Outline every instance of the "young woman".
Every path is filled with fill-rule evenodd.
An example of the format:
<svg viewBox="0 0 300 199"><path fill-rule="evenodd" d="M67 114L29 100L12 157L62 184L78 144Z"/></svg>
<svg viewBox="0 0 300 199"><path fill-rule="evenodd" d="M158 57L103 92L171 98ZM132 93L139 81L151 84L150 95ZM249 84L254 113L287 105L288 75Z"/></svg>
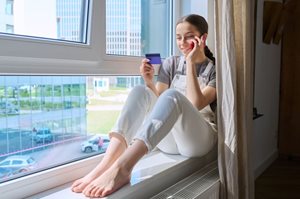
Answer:
<svg viewBox="0 0 300 199"><path fill-rule="evenodd" d="M176 35L177 45L183 56L173 56L166 59L160 69L156 86L153 81L154 73L153 67L149 64L147 59L143 59L140 68L141 74L145 82L146 86L136 86L130 93L123 109L114 127L110 133L110 143L105 155L101 162L88 174L84 177L74 182L72 186L72 191L77 192L82 192L85 196L92 197L103 197L108 195L130 182L130 178L133 167L145 154L157 146L161 151L172 154L179 154L189 157L199 157L204 155L210 151L216 143L217 137L214 112L216 109L216 76L214 62L214 58L205 43L208 31L208 25L205 19L198 15L192 14L184 17L179 20L176 26Z"/></svg>

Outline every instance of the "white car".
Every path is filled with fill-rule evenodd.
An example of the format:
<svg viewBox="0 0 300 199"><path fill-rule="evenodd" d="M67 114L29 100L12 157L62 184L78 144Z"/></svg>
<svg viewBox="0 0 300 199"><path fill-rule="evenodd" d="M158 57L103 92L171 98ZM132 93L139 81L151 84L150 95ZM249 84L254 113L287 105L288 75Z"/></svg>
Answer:
<svg viewBox="0 0 300 199"><path fill-rule="evenodd" d="M84 141L81 145L81 151L87 153L89 153L97 151L105 152L107 148L110 141L109 138L109 136L105 134L98 134L96 135L95 135L86 141ZM99 139L100 137L103 141L103 143L102 147L100 146L99 146Z"/></svg>
<svg viewBox="0 0 300 199"><path fill-rule="evenodd" d="M25 155L14 155L8 157L2 161L0 163L0 168L7 168L13 170L14 173L18 173L30 171L36 168L37 163L36 162L31 156Z"/></svg>

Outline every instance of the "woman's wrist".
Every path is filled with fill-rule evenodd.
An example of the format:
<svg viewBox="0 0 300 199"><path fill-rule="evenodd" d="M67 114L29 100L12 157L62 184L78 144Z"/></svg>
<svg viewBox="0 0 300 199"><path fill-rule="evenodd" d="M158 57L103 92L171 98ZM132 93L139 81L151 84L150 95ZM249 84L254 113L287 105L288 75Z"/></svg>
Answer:
<svg viewBox="0 0 300 199"><path fill-rule="evenodd" d="M155 85L153 81L149 82L145 82L145 85L148 87L152 89L153 88L155 88Z"/></svg>
<svg viewBox="0 0 300 199"><path fill-rule="evenodd" d="M188 62L187 60L186 65L186 73L189 74L189 73L196 74L196 64L192 62Z"/></svg>

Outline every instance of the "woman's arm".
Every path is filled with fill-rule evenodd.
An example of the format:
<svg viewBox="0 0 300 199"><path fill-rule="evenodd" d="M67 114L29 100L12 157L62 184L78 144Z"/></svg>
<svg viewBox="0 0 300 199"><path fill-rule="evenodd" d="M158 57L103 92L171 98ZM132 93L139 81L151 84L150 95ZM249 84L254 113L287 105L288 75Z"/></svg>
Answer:
<svg viewBox="0 0 300 199"><path fill-rule="evenodd" d="M161 95L163 92L169 88L169 85L161 82L157 82L155 88L156 86L156 88L158 95L157 96Z"/></svg>
<svg viewBox="0 0 300 199"><path fill-rule="evenodd" d="M204 53L204 48L205 44L199 37L195 37L195 41L193 39L194 47L192 50L188 55L186 59L187 63L186 69L187 81L187 97L196 108L197 106L198 110L200 110L211 103L216 99L216 91L215 87L207 86L202 90L201 91L200 86L198 80L196 68L195 60L200 60L205 61L206 57Z"/></svg>
<svg viewBox="0 0 300 199"><path fill-rule="evenodd" d="M157 82L154 87L154 83L146 84L146 86L150 88L156 95L157 96L161 95L165 90L169 88L168 84L166 84L161 82Z"/></svg>
<svg viewBox="0 0 300 199"><path fill-rule="evenodd" d="M209 86L207 86L202 90L201 91L196 72L196 68L194 64L193 64L190 66L188 66L188 65L192 63L187 63L187 93L187 97L195 107L197 107L198 110L200 110L211 103L216 99L216 88Z"/></svg>

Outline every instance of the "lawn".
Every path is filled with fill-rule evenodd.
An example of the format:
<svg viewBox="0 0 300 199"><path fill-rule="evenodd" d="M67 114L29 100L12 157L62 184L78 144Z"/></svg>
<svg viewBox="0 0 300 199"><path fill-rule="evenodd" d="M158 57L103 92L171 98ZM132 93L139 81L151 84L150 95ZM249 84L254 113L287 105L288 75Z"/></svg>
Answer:
<svg viewBox="0 0 300 199"><path fill-rule="evenodd" d="M89 106L93 106L106 105L120 105L124 104L124 102L120 102L108 101L96 99L90 99L89 102Z"/></svg>
<svg viewBox="0 0 300 199"><path fill-rule="evenodd" d="M89 111L87 114L87 132L93 134L105 134L109 132L113 126L120 112L121 111Z"/></svg>

